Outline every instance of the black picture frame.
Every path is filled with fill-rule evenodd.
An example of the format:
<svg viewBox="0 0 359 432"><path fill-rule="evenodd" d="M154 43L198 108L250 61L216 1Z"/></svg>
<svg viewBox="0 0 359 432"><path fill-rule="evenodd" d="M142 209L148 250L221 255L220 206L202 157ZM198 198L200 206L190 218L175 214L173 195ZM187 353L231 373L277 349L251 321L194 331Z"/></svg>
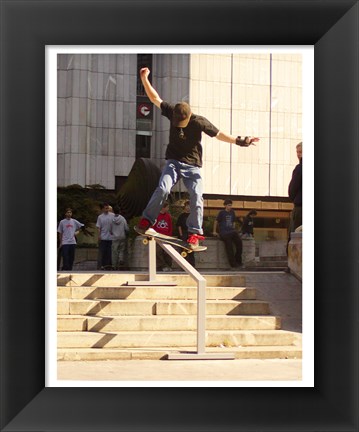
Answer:
<svg viewBox="0 0 359 432"><path fill-rule="evenodd" d="M84 1L1 1L1 431L198 431L358 431L358 132L358 61L359 1L306 1L298 0L276 1L160 1ZM315 207L312 215L315 229L315 388L45 388L45 175L45 45L141 45L315 45Z"/></svg>

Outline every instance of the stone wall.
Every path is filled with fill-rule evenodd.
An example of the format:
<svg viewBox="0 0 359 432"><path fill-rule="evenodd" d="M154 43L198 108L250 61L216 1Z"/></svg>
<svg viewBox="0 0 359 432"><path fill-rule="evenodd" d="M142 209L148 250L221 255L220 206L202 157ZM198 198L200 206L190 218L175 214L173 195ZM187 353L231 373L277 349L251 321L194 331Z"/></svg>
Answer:
<svg viewBox="0 0 359 432"><path fill-rule="evenodd" d="M280 241L268 241L256 243L252 237L248 239L242 239L243 246L242 257L244 268L264 267L262 266L271 267L271 263L279 266L275 258L283 259L285 254L286 242ZM230 268L226 254L224 244L219 238L209 237L202 243L208 247L206 251L195 254L196 266L197 270L227 270ZM143 271L148 269L148 246L144 245L142 237L136 237L128 248L128 269L135 271ZM97 270L97 266L98 248L76 248L74 270L79 271ZM289 246L289 263L292 272L301 278L301 232L295 233L297 237L293 236L292 241ZM173 261L173 269L179 269L179 266ZM299 243L298 235L300 236L300 241Z"/></svg>
<svg viewBox="0 0 359 432"><path fill-rule="evenodd" d="M302 280L302 232L291 232L291 239L288 246L288 266L291 272L301 280Z"/></svg>
<svg viewBox="0 0 359 432"><path fill-rule="evenodd" d="M216 238L206 238L203 244L208 247L206 251L195 254L196 265L196 269L201 270L209 269L220 270L225 270L230 268L225 251L224 243L220 240ZM143 244L142 237L136 237L133 246L130 250L129 262L131 270L143 270L148 269L148 246ZM244 266L253 265L255 260L255 243L254 239L243 239L243 247L242 258ZM177 264L173 261L173 269L179 268Z"/></svg>
<svg viewBox="0 0 359 432"><path fill-rule="evenodd" d="M259 257L263 258L266 257L285 257L286 255L286 251L287 241L277 240L264 240L266 241L259 242Z"/></svg>

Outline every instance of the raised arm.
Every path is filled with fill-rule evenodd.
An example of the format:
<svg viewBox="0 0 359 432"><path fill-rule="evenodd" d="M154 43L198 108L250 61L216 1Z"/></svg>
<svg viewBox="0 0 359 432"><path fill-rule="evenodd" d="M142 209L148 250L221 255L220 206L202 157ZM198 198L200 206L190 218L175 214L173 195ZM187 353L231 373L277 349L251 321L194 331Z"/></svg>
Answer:
<svg viewBox="0 0 359 432"><path fill-rule="evenodd" d="M146 93L151 102L159 108L162 102L162 100L155 89L152 86L148 79L149 73L150 75L150 70L147 68L142 68L140 71L140 77Z"/></svg>

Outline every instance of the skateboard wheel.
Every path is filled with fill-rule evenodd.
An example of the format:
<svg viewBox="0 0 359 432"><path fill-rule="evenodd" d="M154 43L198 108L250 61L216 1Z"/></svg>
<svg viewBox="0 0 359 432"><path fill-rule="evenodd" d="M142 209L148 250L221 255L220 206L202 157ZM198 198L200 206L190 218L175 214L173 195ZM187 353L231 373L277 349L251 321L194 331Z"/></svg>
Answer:
<svg viewBox="0 0 359 432"><path fill-rule="evenodd" d="M182 250L181 255L182 257L186 257L187 256L187 252L183 251Z"/></svg>
<svg viewBox="0 0 359 432"><path fill-rule="evenodd" d="M146 239L143 239L142 241L144 245L146 245L150 242L149 241L146 237Z"/></svg>

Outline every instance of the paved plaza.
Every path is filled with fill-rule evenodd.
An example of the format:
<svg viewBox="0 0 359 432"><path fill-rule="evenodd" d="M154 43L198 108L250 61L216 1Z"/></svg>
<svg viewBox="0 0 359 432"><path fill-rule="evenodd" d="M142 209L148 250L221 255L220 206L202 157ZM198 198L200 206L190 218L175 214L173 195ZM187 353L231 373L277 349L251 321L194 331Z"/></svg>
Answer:
<svg viewBox="0 0 359 432"><path fill-rule="evenodd" d="M70 361L58 362L58 380L121 381L246 381L297 381L302 379L302 361L293 359L267 359L265 360L140 360L98 361Z"/></svg>

